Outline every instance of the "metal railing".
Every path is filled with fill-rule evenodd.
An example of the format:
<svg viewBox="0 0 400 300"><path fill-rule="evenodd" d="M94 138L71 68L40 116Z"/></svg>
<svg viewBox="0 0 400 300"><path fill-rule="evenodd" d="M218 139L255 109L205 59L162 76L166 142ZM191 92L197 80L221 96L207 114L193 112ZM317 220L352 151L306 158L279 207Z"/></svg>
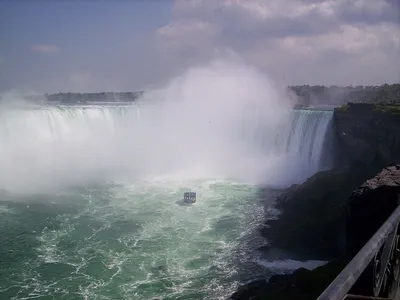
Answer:
<svg viewBox="0 0 400 300"><path fill-rule="evenodd" d="M399 294L399 281L400 245L399 240L400 206L398 206L384 223L350 262L318 298L317 300L333 300L356 299L373 299L377 300L390 299L400 299ZM370 295L360 295L348 294L351 289L367 268L370 273L371 290Z"/></svg>

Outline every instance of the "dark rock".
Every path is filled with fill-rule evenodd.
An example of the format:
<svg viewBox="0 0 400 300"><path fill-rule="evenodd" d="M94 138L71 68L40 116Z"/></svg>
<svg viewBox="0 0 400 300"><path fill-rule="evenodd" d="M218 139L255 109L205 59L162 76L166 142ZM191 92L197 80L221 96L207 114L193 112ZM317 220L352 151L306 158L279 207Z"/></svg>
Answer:
<svg viewBox="0 0 400 300"><path fill-rule="evenodd" d="M379 228L390 215L399 203L400 191L400 165L385 168L376 176L366 182L352 193L347 205L347 223L346 230L347 236L346 249L347 255L350 259L357 253Z"/></svg>
<svg viewBox="0 0 400 300"><path fill-rule="evenodd" d="M231 297L231 299L235 300L248 299L253 299L253 297L259 294L263 293L270 288L268 281L264 279L259 279L261 280L256 280L241 286L238 289Z"/></svg>
<svg viewBox="0 0 400 300"><path fill-rule="evenodd" d="M298 186L293 186L286 191L277 202L277 206L284 211L279 220L269 221L271 227L264 231L268 239L275 245L283 246L297 253L310 254L314 251L314 259L322 254L340 257L339 261L333 262L312 271L304 269L298 269L291 275L276 275L271 277L268 283L259 284L257 288L243 287L237 291L245 291L246 297L233 299L315 299L324 290L340 271L365 244L389 216L399 203L400 189L400 165L385 168L372 177L373 170L364 169L352 170L336 170L321 172L313 176L303 184ZM371 287L371 272L365 272L353 288L352 292L367 295ZM337 243L341 236L342 244ZM364 182L365 177L371 178Z"/></svg>
<svg viewBox="0 0 400 300"><path fill-rule="evenodd" d="M269 281L263 280L258 280L242 286L238 288L237 292L232 295L231 300L262 300L266 299L271 300L315 300L339 273L345 265L345 262L341 261L334 261L311 271L303 268L296 270L293 274L287 275L275 275L270 278Z"/></svg>
<svg viewBox="0 0 400 300"><path fill-rule="evenodd" d="M354 257L392 213L399 203L400 191L400 165L384 168L384 169L372 179L368 180L351 194L347 207L346 237L346 253L349 260ZM372 261L367 267L366 271L361 275L351 292L355 294L366 295L371 295L371 283L373 265Z"/></svg>
<svg viewBox="0 0 400 300"><path fill-rule="evenodd" d="M379 163L382 167L389 165L400 163L400 105L361 104L350 103L334 110L334 121L338 143L341 154L340 156L344 159L343 163L351 164L356 163L368 165L374 161Z"/></svg>
<svg viewBox="0 0 400 300"><path fill-rule="evenodd" d="M283 212L277 220L267 220L266 227L262 229L262 234L273 246L293 252L306 258L321 259L328 259L345 256L345 233L346 203L352 191L358 187L367 179L376 174L376 170L361 168L356 170L344 169L319 172L300 185L293 185L280 196L277 201L277 208Z"/></svg>
<svg viewBox="0 0 400 300"><path fill-rule="evenodd" d="M240 287L231 299L257 299L279 300L292 299L301 300L316 299L338 274L349 261L365 244L399 204L400 186L400 105L362 104L349 104L334 110L334 120L340 159L337 169L317 173L301 185L293 185L280 195L276 202L276 206L282 213L277 220L268 220L262 231L263 236L270 242L270 248L264 246L263 252L273 248L278 248L293 252L306 258L319 259L338 259L312 271L299 269L290 275L274 275L268 282L261 280ZM364 272L360 279L352 290L362 293L371 288L371 273ZM392 164L396 166L385 167Z"/></svg>

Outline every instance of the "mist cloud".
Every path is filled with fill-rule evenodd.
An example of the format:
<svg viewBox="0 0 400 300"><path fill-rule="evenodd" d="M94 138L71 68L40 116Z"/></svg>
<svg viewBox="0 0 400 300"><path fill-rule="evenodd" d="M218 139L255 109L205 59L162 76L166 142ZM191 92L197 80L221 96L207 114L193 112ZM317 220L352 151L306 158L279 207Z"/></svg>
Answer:
<svg viewBox="0 0 400 300"><path fill-rule="evenodd" d="M230 178L256 183L260 180L275 174L274 168L280 168L278 154L262 146L257 134L261 129L264 136L263 142L273 146L277 129L283 125L293 104L283 88L276 84L263 72L238 60L225 59L194 66L172 79L168 83L146 93L144 97L125 109L117 107L69 108L45 108L33 110L18 110L8 107L1 107L3 128L0 132L1 141L5 145L0 153L0 186L5 189L21 191L72 185L93 180L112 180L116 176L122 175L141 180L162 176L197 179L202 178ZM18 94L3 94L4 103L15 102Z"/></svg>

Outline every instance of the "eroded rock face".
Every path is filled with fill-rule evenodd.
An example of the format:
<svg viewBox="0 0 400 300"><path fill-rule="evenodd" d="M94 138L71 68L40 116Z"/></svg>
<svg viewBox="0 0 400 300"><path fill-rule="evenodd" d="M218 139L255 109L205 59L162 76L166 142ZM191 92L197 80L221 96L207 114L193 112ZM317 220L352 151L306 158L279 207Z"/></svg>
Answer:
<svg viewBox="0 0 400 300"><path fill-rule="evenodd" d="M338 275L345 265L344 262L337 261L333 261L310 271L303 268L296 270L293 274L283 275L273 275L268 281L263 279L255 281L240 287L238 289L231 297L232 300L286 300L312 300L316 299L337 275Z"/></svg>
<svg viewBox="0 0 400 300"><path fill-rule="evenodd" d="M365 244L379 228L391 214L395 208L399 205L400 189L400 165L396 165L385 168L378 174L374 177L368 180L361 186L352 193L348 202L346 232L347 236L346 241L346 250L348 258L351 259Z"/></svg>
<svg viewBox="0 0 400 300"><path fill-rule="evenodd" d="M344 169L319 172L300 185L294 185L285 191L277 200L277 208L283 212L277 220L267 220L267 227L262 229L263 236L275 247L290 251L306 258L318 259L322 260L345 256L345 232L346 205L349 197L354 190L362 185L364 181L375 175L379 171L362 168L356 170Z"/></svg>
<svg viewBox="0 0 400 300"><path fill-rule="evenodd" d="M400 106L396 106L371 104L350 104L334 110L334 121L339 150L344 163L357 163L367 165L377 161L382 167L385 166L400 163Z"/></svg>
<svg viewBox="0 0 400 300"><path fill-rule="evenodd" d="M277 204L283 212L279 220L269 222L270 227L264 230L265 237L271 241L273 245L299 252L320 250L315 254L318 258L321 254L338 255L336 240L341 237L345 239L345 255L327 264L310 271L301 268L289 275L276 275L267 280L262 279L240 287L232 296L233 300L250 299L277 299L281 300L290 299L307 300L316 299L371 237L393 211L399 203L400 189L400 164L382 169L378 172L368 169L353 169L329 171L318 173L301 185L294 185L282 194ZM357 294L367 295L371 288L371 273L363 274L351 291ZM343 231L337 230L341 225L345 226Z"/></svg>
<svg viewBox="0 0 400 300"><path fill-rule="evenodd" d="M392 213L399 203L400 191L400 165L396 165L385 168L375 176L367 181L352 193L348 201L347 207L346 230L346 249L347 259L351 260L377 231ZM352 289L352 293L363 295L370 295L373 264L371 263L360 277L355 285Z"/></svg>
<svg viewBox="0 0 400 300"><path fill-rule="evenodd" d="M320 172L311 177L304 183L300 185L294 185L285 191L277 200L277 208L283 211L278 220L270 220L266 222L266 227L262 229L263 236L275 247L294 252L299 255L316 259L327 259L341 257L353 257L389 216L397 205L397 198L400 193L400 164L379 170L366 168L333 170Z"/></svg>

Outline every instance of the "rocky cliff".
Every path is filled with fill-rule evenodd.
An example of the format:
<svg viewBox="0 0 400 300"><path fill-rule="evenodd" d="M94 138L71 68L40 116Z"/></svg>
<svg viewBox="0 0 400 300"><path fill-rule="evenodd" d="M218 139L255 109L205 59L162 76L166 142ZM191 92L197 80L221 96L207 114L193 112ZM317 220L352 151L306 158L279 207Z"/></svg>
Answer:
<svg viewBox="0 0 400 300"><path fill-rule="evenodd" d="M268 220L261 232L271 246L290 251L307 259L329 259L333 262L312 271L299 269L291 275L275 276L268 280L261 280L240 287L231 299L295 299L315 299L376 231L399 203L400 187L400 105L362 104L354 104L350 103L334 110L335 141L337 154L337 165L334 170L319 172L300 185L294 185L288 189L278 198L276 206L282 213L278 220ZM371 274L364 273L354 288L361 294L371 285Z"/></svg>
<svg viewBox="0 0 400 300"><path fill-rule="evenodd" d="M348 258L352 258L385 221L399 204L400 196L400 164L395 166L387 167L374 177L368 180L351 194L347 204L347 217L346 232L347 236L346 251Z"/></svg>
<svg viewBox="0 0 400 300"><path fill-rule="evenodd" d="M347 200L353 191L379 171L375 169L357 168L357 170L347 169L334 170L319 172L300 185L295 185L288 189L278 198L276 206L282 213L277 220L268 220L261 231L263 236L275 247L290 251L302 257L313 259L327 260L339 257L346 256L344 237Z"/></svg>
<svg viewBox="0 0 400 300"><path fill-rule="evenodd" d="M346 239L346 252L348 260L352 259L386 220L400 203L400 165L387 167L374 177L368 180L360 187L353 192L348 200L347 206ZM373 265L371 263L364 273L363 273L353 288L352 293L369 296L371 289L371 282Z"/></svg>
<svg viewBox="0 0 400 300"><path fill-rule="evenodd" d="M400 193L400 165L387 167L371 176L363 183L359 183L362 178L369 177L368 172L373 172L367 169L322 172L318 173L301 185L291 187L278 200L278 206L283 213L278 221L268 221L269 228L263 230L266 237L272 245L299 253L333 258L331 262L312 271L300 269L289 275L276 275L267 280L259 280L240 287L231 298L236 300L253 299L274 299L287 300L292 299L313 300L322 292L384 222L398 204ZM354 288L358 293L363 294L371 288L371 273L363 275ZM342 246L337 242L342 241ZM353 187L353 192L349 191Z"/></svg>
<svg viewBox="0 0 400 300"><path fill-rule="evenodd" d="M400 163L400 105L361 104L350 103L334 110L334 122L336 129L337 142L342 164L358 164L367 165L376 164L382 167L392 164L396 164Z"/></svg>

